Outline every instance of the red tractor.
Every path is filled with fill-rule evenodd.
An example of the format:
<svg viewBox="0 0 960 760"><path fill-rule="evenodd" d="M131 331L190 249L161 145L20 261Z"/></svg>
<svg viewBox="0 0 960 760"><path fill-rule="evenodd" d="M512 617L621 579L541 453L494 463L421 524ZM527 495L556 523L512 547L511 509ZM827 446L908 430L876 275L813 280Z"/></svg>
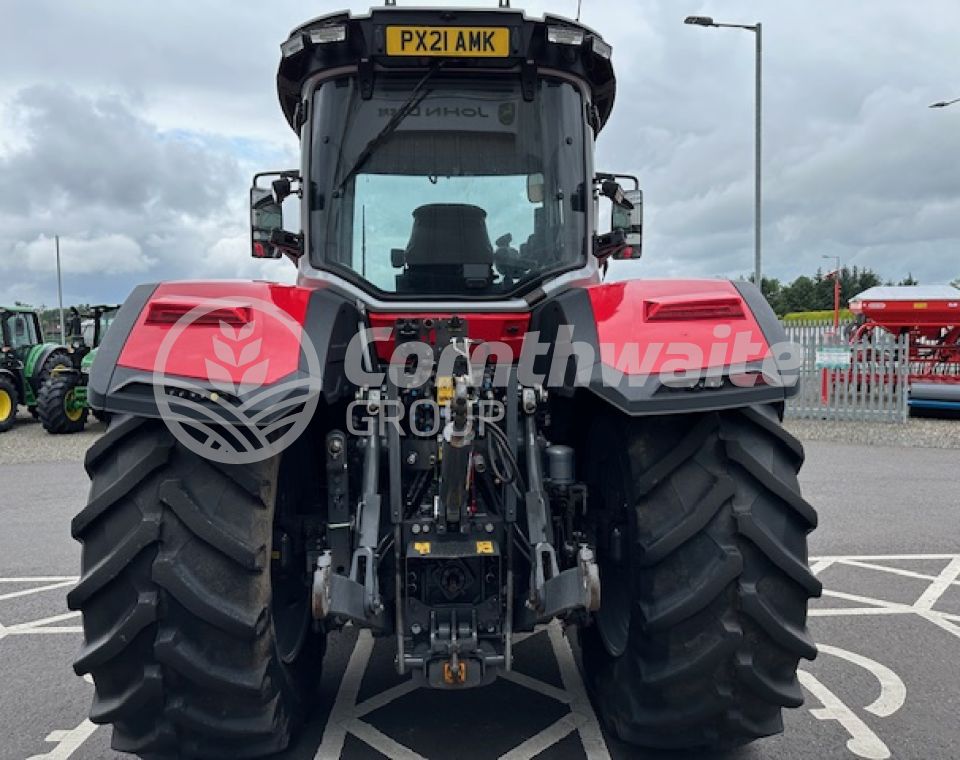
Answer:
<svg viewBox="0 0 960 760"><path fill-rule="evenodd" d="M257 175L251 194L253 256L292 259L299 269L296 287L260 282L169 282L139 286L128 298L101 346L87 386L91 405L112 415L109 429L87 454L91 498L71 527L83 547L82 576L68 603L83 613L85 644L74 669L95 679L92 721L113 724L113 748L147 757L254 758L287 748L316 691L327 638L349 622L394 642L396 669L424 686L458 690L487 684L513 666L512 636L558 618L578 632L587 684L607 728L627 742L650 747L699 748L739 745L782 730L781 708L802 704L797 662L817 655L806 625L808 600L822 588L807 564L807 537L817 518L797 485L804 450L780 425L796 369L781 359L782 328L758 290L746 283L711 280L602 282L606 259L640 255L640 193L594 167L594 141L610 117L616 89L610 47L595 31L563 18L532 19L515 10L399 9L388 5L359 18L342 12L305 23L284 42L277 80L281 108L303 146L300 169ZM600 235L599 198L613 204L614 229ZM285 212L284 201L300 205L296 223Z"/></svg>

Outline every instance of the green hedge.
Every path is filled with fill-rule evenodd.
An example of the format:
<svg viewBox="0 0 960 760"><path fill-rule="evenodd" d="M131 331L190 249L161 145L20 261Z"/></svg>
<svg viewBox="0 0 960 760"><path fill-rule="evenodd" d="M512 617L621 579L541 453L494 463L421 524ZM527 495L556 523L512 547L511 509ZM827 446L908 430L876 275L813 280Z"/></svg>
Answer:
<svg viewBox="0 0 960 760"><path fill-rule="evenodd" d="M786 314L782 319L787 323L795 322L822 321L832 320L834 316L834 311L832 310L823 310L800 312L794 312ZM839 314L841 321L853 319L854 315L849 309L842 308Z"/></svg>

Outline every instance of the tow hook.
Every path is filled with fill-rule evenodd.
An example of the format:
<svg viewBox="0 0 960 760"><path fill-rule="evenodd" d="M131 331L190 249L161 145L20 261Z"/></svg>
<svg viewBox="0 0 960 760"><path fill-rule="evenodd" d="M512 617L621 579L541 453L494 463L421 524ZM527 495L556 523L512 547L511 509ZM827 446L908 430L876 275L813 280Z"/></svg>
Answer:
<svg viewBox="0 0 960 760"><path fill-rule="evenodd" d="M330 578L332 567L332 556L330 551L326 550L319 556L313 577L312 596L312 611L314 619L323 620L329 615L331 609L330 596Z"/></svg>
<svg viewBox="0 0 960 760"><path fill-rule="evenodd" d="M460 659L456 652L452 652L449 660L443 664L443 677L444 683L453 686L457 686L466 682L467 678L467 666L466 662Z"/></svg>
<svg viewBox="0 0 960 760"><path fill-rule="evenodd" d="M587 544L582 544L578 553L578 565L584 587L584 607L589 611L594 612L600 609L601 593L599 570L593 550Z"/></svg>

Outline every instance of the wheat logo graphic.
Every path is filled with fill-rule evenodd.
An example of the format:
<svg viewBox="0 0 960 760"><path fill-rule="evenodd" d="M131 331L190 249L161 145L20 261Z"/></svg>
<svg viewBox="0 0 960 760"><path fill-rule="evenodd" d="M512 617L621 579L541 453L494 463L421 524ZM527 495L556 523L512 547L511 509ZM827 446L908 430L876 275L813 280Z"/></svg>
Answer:
<svg viewBox="0 0 960 760"><path fill-rule="evenodd" d="M192 451L212 460L228 464L247 464L277 455L296 440L310 422L317 407L321 385L321 367L317 353L297 322L273 303L252 298L220 298L206 300L181 317L164 338L158 351L153 374L154 395L161 417L177 440ZM267 383L272 362L263 337L268 333L277 336L278 328L289 331L299 345L298 369L280 381ZM198 343L202 352L205 378L192 378L166 372L171 354L180 350L178 340L188 328L193 331L188 351L196 352ZM249 320L236 326L216 317L216 312L228 310L252 314Z"/></svg>

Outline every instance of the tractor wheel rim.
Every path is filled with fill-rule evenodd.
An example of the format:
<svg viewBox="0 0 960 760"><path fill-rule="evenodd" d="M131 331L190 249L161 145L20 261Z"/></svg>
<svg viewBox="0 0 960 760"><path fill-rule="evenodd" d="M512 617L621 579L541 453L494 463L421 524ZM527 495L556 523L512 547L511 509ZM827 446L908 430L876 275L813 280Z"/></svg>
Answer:
<svg viewBox="0 0 960 760"><path fill-rule="evenodd" d="M76 402L74 390L70 389L65 396L64 403L65 414L71 422L77 422L81 419L83 407Z"/></svg>
<svg viewBox="0 0 960 760"><path fill-rule="evenodd" d="M0 420L6 420L11 416L13 409L13 405L12 400L8 392L5 390L0 389Z"/></svg>

